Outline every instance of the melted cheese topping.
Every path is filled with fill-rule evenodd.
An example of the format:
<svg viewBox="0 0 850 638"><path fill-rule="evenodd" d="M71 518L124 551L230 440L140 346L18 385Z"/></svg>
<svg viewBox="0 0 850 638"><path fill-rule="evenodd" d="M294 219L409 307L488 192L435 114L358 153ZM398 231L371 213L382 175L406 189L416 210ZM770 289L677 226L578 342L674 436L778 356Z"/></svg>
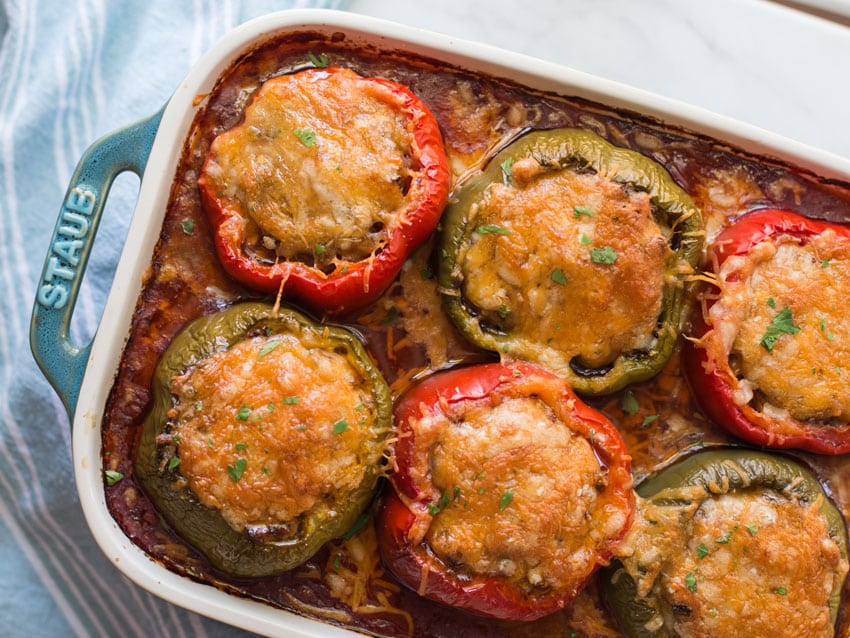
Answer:
<svg viewBox="0 0 850 638"><path fill-rule="evenodd" d="M730 356L742 381L738 401L743 404L749 401L754 391L760 391L767 405L762 410L799 419L850 420L850 395L847 391L847 363L850 358L850 315L847 311L847 300L850 295L850 242L828 231L804 245L794 242L763 242L747 255L727 259L720 271L721 298L710 308L710 319L715 330L714 339L723 338L722 351ZM761 341L780 312L788 308L794 327L776 339L770 352Z"/></svg>
<svg viewBox="0 0 850 638"><path fill-rule="evenodd" d="M646 501L641 505L643 526L638 525L632 534L642 537L633 556L625 563L645 593L650 585L661 604L654 622L661 622L678 637L705 636L737 638L741 635L815 638L833 636L828 600L848 569L836 543L828 534L824 520L819 514L820 502L806 506L767 490L754 489L711 497L703 492L703 499L692 506L655 506Z"/></svg>
<svg viewBox="0 0 850 638"><path fill-rule="evenodd" d="M667 263L672 251L654 218L648 193L630 191L606 176L565 170L545 173L533 159L522 159L512 166L512 184L493 184L472 212L469 228L476 229L458 261L465 280L464 295L483 312L485 321L504 328L514 338L536 344L544 343L570 358L578 357L585 366L601 367L626 351L650 349L662 305ZM504 229L499 232L480 232L489 225Z"/></svg>
<svg viewBox="0 0 850 638"><path fill-rule="evenodd" d="M364 478L365 468L379 460L384 449L374 441L372 427L375 405L367 379L344 356L288 335L250 338L208 357L184 376L175 378L172 390L177 400L174 414L181 473L201 504L218 509L234 530L243 531L270 526L295 533L299 517L317 514L333 518Z"/></svg>
<svg viewBox="0 0 850 638"><path fill-rule="evenodd" d="M245 111L244 123L216 137L204 170L210 186L225 207L234 207L255 221L280 256L326 264L336 258L352 261L363 259L376 250L399 223L405 190L415 173L411 166L411 124L402 109L401 99L388 88L345 69L330 73L318 71L279 76L265 82Z"/></svg>
<svg viewBox="0 0 850 638"><path fill-rule="evenodd" d="M608 479L587 439L578 436L539 399L520 397L497 402L453 407L451 413L424 417L413 425L418 446L425 445L428 451L411 471L411 476L429 475L433 489L432 514L437 510L423 538L447 566L465 574L501 577L527 591L540 593L552 590L575 592L600 563L596 548L623 528L625 515L598 498Z"/></svg>

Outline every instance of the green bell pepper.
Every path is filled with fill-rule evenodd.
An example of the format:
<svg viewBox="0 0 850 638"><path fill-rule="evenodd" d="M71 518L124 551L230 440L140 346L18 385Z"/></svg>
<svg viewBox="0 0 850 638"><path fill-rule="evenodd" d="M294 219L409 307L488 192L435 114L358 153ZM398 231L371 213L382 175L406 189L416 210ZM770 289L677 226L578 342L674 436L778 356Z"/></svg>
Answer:
<svg viewBox="0 0 850 638"><path fill-rule="evenodd" d="M317 324L297 312L260 303L244 303L194 321L175 337L159 362L153 378L153 407L143 426L135 458L135 474L163 519L185 540L203 553L216 568L234 577L263 577L287 571L306 561L328 541L345 533L368 506L382 471L387 436L392 426L392 404L387 384L356 336L344 328ZM181 427L180 415L203 409L199 400L195 406L187 405L174 391L175 379L184 379L206 360L251 340L252 353L246 365L258 364L256 360L268 358L263 364L278 367L275 359L289 346L277 348L290 338L307 349L306 361L324 356L342 357L347 370L362 382L361 394L367 398L355 409L359 423L344 421L315 423L307 421L290 430L321 428L320 435L335 443L345 436L354 436L359 482L352 490L347 483L324 502L297 514L292 520L279 520L272 516L240 527L227 520L222 508L203 503L192 488L186 460L181 464ZM254 409L258 416L262 410L266 421L250 417L246 406L227 419L199 416L211 449L215 440L225 442L224 426L244 437L256 436L265 427L270 431L288 409L310 407L297 405L298 397L288 395L264 398L262 406ZM239 458L226 468L216 466L221 486L241 480L262 495L263 482L275 474L263 465L262 475L255 457L249 464L246 444L227 444ZM274 379L246 378L241 364L227 369L222 378L243 384L248 393L268 390ZM266 463L281 473L295 471L274 447L276 441L262 452L276 455ZM309 446L296 452L303 458L312 458L316 439L287 438L287 445ZM332 410L336 409L332 385L340 380L333 380L315 391ZM285 488L272 484L274 494ZM251 401L249 394L239 400Z"/></svg>
<svg viewBox="0 0 850 638"><path fill-rule="evenodd" d="M470 342L509 358L525 360L542 365L564 377L577 392L589 395L608 394L657 374L672 354L678 337L686 299L686 283L700 260L704 232L698 208L661 165L636 152L615 146L589 131L570 129L530 132L498 153L483 171L461 186L444 213L439 250L439 280L445 311ZM631 249L632 263L645 263L640 255L652 253L657 269L653 292L657 300L648 317L640 315L647 328L637 329L640 347L612 345L622 332L608 321L623 316L615 307L609 309L610 294L587 283L593 277L606 277L620 304L635 308L644 295L637 289L625 289L624 277L634 276L636 285L645 286L640 275L631 273L624 254ZM538 196L539 207L525 231L515 227L510 205L491 211L488 203L497 189L504 201L542 180L560 179L552 197ZM581 356L558 341L568 332L583 343L601 342L588 347L604 353L592 360ZM498 282L476 302L470 297L470 279L485 280ZM616 212L612 197L627 207L647 196L651 216L647 220L638 209ZM475 265L463 263L476 245L493 253ZM529 297L543 291L556 304L541 311ZM599 192L582 191L580 181L590 175L598 176ZM605 208L604 217L609 228L603 232L602 213L583 203L593 200ZM639 228L652 228L652 247L643 244ZM509 259L502 259L505 242L516 242ZM524 284L510 281L518 273L527 278ZM506 261L515 268L510 276L503 273ZM566 308L572 313L567 320L559 317ZM555 239L538 240L545 232ZM526 178L517 179L521 167ZM622 246L620 255L612 246Z"/></svg>
<svg viewBox="0 0 850 638"><path fill-rule="evenodd" d="M848 558L847 530L841 513L828 498L816 477L805 467L791 458L746 449L724 448L697 452L677 462L644 481L636 490L644 501L643 510L648 505L670 510L681 524L685 524L683 518L694 514L677 513L690 505L696 506L720 494L738 493L750 490L765 490L787 499L793 499L803 507L820 503L818 513L824 521L827 534L838 546L843 562ZM654 585L646 596L639 595L636 581L618 562L607 571L606 593L609 604L624 634L629 638L667 638L674 635L668 621L673 613ZM844 577L836 582L829 599L830 620L835 624L840 606ZM732 539L732 531L713 541L712 547L702 546L696 549L700 559ZM737 533L756 536L758 520L753 526L741 525ZM694 591L698 585L698 579L683 583ZM661 536L664 529L654 529ZM688 490L689 486L704 489ZM662 525L655 521L651 527ZM788 576L793 582L794 573Z"/></svg>

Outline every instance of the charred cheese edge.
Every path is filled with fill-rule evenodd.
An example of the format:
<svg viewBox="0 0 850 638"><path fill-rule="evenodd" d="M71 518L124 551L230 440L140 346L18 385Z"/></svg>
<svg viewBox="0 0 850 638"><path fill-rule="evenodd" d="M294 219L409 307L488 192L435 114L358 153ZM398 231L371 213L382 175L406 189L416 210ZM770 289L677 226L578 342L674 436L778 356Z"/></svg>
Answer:
<svg viewBox="0 0 850 638"><path fill-rule="evenodd" d="M411 118L404 113L402 99L389 88L346 69L322 70L318 69L271 78L263 84L245 110L243 122L218 136L212 144L202 177L221 205L247 218L257 227L263 247L280 257L323 268L337 261L359 261L376 252L406 217L405 195L408 184L417 179Z"/></svg>
<svg viewBox="0 0 850 638"><path fill-rule="evenodd" d="M747 405L757 397L759 410L778 419L815 420L843 422L850 420L850 395L847 391L847 362L850 358L850 313L847 309L847 300L850 295L850 241L828 230L804 244L788 239L762 241L747 254L726 258L718 274L719 298L709 309L708 318L712 329L702 340L711 365L720 365L725 358L731 362L735 375L734 401L739 405ZM785 326L766 347L764 340L778 320Z"/></svg>
<svg viewBox="0 0 850 638"><path fill-rule="evenodd" d="M843 558L838 544L829 534L820 511L822 499L806 504L789 495L761 488L710 494L703 486L664 489L650 499L638 499L638 517L622 552L631 554L621 559L626 571L637 583L637 595L651 606L654 613L644 628L650 633L663 627L672 637L711 636L719 638L745 635L795 638L802 636L814 638L832 636L834 629L829 607L830 600L847 571L847 561Z"/></svg>
<svg viewBox="0 0 850 638"><path fill-rule="evenodd" d="M300 338L286 334L252 337L213 354L173 381L172 391L176 399L169 436L178 441L179 472L201 504L218 510L234 531L253 535L267 533L284 537L299 533L299 522L307 518L333 519L347 506L349 496L363 482L366 471L380 461L385 445L374 438L375 403L368 380L344 355L324 347L318 334L311 338L306 330Z"/></svg>

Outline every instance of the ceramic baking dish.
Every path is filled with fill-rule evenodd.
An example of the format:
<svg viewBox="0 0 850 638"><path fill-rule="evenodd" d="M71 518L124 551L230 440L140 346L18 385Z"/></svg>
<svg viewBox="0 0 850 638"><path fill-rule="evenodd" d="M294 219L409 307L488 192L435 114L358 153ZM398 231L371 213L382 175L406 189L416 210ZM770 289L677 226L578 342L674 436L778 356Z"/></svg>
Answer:
<svg viewBox="0 0 850 638"><path fill-rule="evenodd" d="M533 89L582 98L643 115L717 139L756 155L773 157L808 170L823 178L850 182L850 160L843 159L701 109L526 56L349 13L311 10L275 13L242 25L224 38L198 62L161 111L148 118L96 141L81 159L63 201L35 301L31 337L35 357L66 406L73 424L73 464L80 498L88 524L99 545L115 566L139 585L173 603L248 630L267 635L340 636L351 632L224 592L177 575L151 559L123 534L106 507L102 474L100 426L105 405L121 356L143 279L159 236L172 180L185 137L199 107L197 97L209 92L222 72L245 51L276 35L303 30L330 34L342 31L348 40L388 50L402 50L489 75L511 79ZM78 346L69 338L69 325L79 287L112 179L127 169L142 176L138 200L123 251L97 333L91 343Z"/></svg>

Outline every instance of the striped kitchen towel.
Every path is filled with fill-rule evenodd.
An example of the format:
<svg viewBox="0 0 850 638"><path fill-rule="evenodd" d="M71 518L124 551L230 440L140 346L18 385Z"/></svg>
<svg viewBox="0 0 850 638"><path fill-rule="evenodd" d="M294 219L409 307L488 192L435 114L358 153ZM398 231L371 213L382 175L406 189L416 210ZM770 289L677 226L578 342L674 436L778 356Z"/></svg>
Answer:
<svg viewBox="0 0 850 638"><path fill-rule="evenodd" d="M0 635L13 637L110 636L233 636L241 633L163 602L132 584L113 567L94 543L82 515L72 475L69 423L62 405L37 368L28 347L29 318L42 263L70 175L83 150L99 136L158 111L194 63L221 35L247 19L281 9L310 7L341 8L345 0L0 0L0 292L0 582ZM133 207L139 180L121 176L114 185L88 267L72 324L72 334L79 344L87 342L94 333Z"/></svg>

